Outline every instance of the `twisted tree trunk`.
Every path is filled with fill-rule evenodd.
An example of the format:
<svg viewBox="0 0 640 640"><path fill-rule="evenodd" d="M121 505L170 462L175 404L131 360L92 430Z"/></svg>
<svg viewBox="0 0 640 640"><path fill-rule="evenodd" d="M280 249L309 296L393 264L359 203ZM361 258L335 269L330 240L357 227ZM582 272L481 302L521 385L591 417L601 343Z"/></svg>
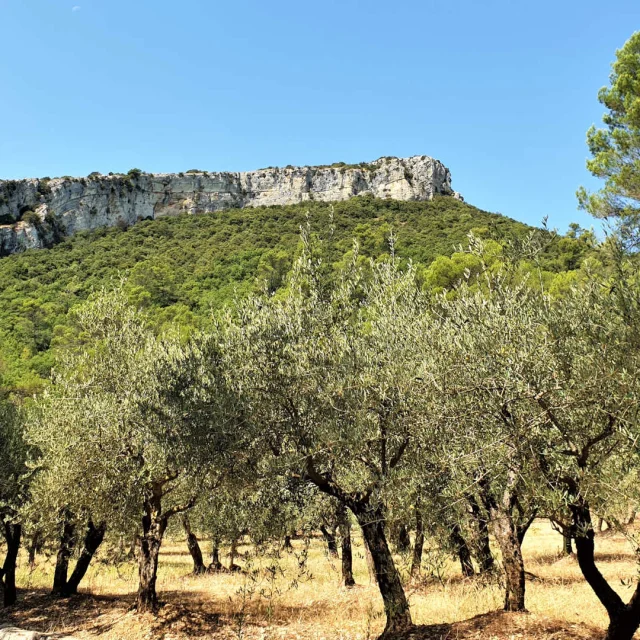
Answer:
<svg viewBox="0 0 640 640"><path fill-rule="evenodd" d="M322 474L315 469L312 455L306 458L306 477L323 492L337 499L352 511L362 529L365 545L370 552L379 588L383 601L386 617L386 624L383 637L405 632L413 627L409 606L398 572L385 535L385 520L383 506L372 498L373 492L369 490L363 493L351 493L346 491L333 480L330 473ZM390 464L392 468L401 457L405 447L400 447Z"/></svg>
<svg viewBox="0 0 640 640"><path fill-rule="evenodd" d="M165 477L149 482L146 487L147 493L143 503L142 532L136 536L139 581L136 604L137 612L149 612L156 613L159 605L156 588L158 560L164 534L170 518L175 515L185 512L195 504L195 494L186 502L180 506L176 505L163 512L162 498L172 489L166 486L176 479L179 473L168 473Z"/></svg>
<svg viewBox="0 0 640 640"><path fill-rule="evenodd" d="M484 476L479 483L483 502L492 522L495 537L501 552L505 576L505 611L526 611L525 604L525 571L518 529L513 517L513 513L516 500L517 471L511 470L508 475L507 484L499 503L491 491L488 479Z"/></svg>
<svg viewBox="0 0 640 640"><path fill-rule="evenodd" d="M17 592L15 579L17 560L21 540L22 528L20 524L12 524L5 521L3 531L7 547L5 558L2 567L0 567L0 590L2 593L2 598L3 606L7 607L15 603L17 599Z"/></svg>
<svg viewBox="0 0 640 640"><path fill-rule="evenodd" d="M403 632L409 629L413 626L407 599L385 535L384 518L381 508L372 508L368 505L356 507L354 513L362 529L365 541L372 557L376 577L383 600L387 620L384 633L386 635Z"/></svg>
<svg viewBox="0 0 640 640"><path fill-rule="evenodd" d="M456 521L450 528L450 539L456 554L460 562L462 575L466 577L474 576L475 572L469 548L464 538L459 524Z"/></svg>
<svg viewBox="0 0 640 640"><path fill-rule="evenodd" d="M415 507L416 531L410 573L411 578L414 579L419 576L421 569L424 541L424 525L421 510L420 512L419 503Z"/></svg>
<svg viewBox="0 0 640 640"><path fill-rule="evenodd" d="M65 512L64 516L56 561L52 591L52 595L60 597L64 597L67 583L69 560L76 542L75 535L75 527L71 520L71 515Z"/></svg>
<svg viewBox="0 0 640 640"><path fill-rule="evenodd" d="M81 551L71 576L67 579L70 557L77 543L75 526L70 521L69 516L65 516L57 557L52 594L62 598L70 597L76 594L80 583L84 577L97 550L103 541L106 530L106 523L101 523L96 526L90 518L87 525Z"/></svg>
<svg viewBox="0 0 640 640"><path fill-rule="evenodd" d="M198 540L194 533L192 532L189 519L187 515L183 513L182 518L182 522L187 538L187 547L192 558L194 567L193 572L196 575L200 575L206 572L206 567L204 563L203 556Z"/></svg>
<svg viewBox="0 0 640 640"><path fill-rule="evenodd" d="M76 594L80 583L84 577L93 558L97 550L103 541L106 530L106 523L101 523L95 526L91 519L88 522L81 552L71 576L64 587L62 595L66 597L71 596Z"/></svg>
<svg viewBox="0 0 640 640"><path fill-rule="evenodd" d="M470 506L472 518L475 523L477 531L477 537L475 543L475 554L479 567L480 574L493 572L495 565L494 559L490 548L489 529L489 524L486 516L483 512L474 495L471 494L466 497Z"/></svg>
<svg viewBox="0 0 640 640"><path fill-rule="evenodd" d="M608 613L609 619L609 625L604 640L632 640L635 633L640 626L640 581L637 585L633 595L628 604L624 604L622 600L600 572L595 563L595 533L592 523L589 505L579 496L570 507L573 521L573 532L579 565L584 577Z"/></svg>
<svg viewBox="0 0 640 640"><path fill-rule="evenodd" d="M335 531L329 530L326 525L320 525L320 530L327 545L328 552L331 557L336 558L338 557L338 551Z"/></svg>
<svg viewBox="0 0 640 640"><path fill-rule="evenodd" d="M351 526L346 509L341 503L338 508L337 513L341 537L341 545L342 557L341 561L342 577L342 584L348 588L354 586L355 582L353 574L352 541L351 543Z"/></svg>
<svg viewBox="0 0 640 640"><path fill-rule="evenodd" d="M161 515L160 498L144 501L145 514L142 520L142 533L138 538L138 563L139 583L137 595L136 608L138 612L156 612L159 604L156 590L158 559L161 546L167 523L167 518Z"/></svg>
<svg viewBox="0 0 640 640"><path fill-rule="evenodd" d="M506 588L504 610L509 611L525 611L525 577L524 562L516 528L510 515L499 509L492 513L494 534L500 548L504 567Z"/></svg>

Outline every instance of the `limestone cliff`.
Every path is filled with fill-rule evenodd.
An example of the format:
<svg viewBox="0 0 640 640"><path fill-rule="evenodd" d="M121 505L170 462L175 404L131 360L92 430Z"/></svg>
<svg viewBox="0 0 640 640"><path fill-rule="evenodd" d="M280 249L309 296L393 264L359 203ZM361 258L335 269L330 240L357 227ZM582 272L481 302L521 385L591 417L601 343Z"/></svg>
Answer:
<svg viewBox="0 0 640 640"><path fill-rule="evenodd" d="M402 200L430 200L437 194L459 196L451 188L451 173L441 162L426 156L416 156L409 158L384 157L372 162L355 165L336 164L331 166L271 168L241 173L215 173L195 171L176 174L148 174L134 170L125 175L110 175L92 174L86 178L33 179L0 181L0 257L32 248L50 247L64 237L80 231L115 225L129 226L140 220L184 213L192 214L221 211L228 208L294 204L306 201L340 201L359 195L369 194L375 197Z"/></svg>

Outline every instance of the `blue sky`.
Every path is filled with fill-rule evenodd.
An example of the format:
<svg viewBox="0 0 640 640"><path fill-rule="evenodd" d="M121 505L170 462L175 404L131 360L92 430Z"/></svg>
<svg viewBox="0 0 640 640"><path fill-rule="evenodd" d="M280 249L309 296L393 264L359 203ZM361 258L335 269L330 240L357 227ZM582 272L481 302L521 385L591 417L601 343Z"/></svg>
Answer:
<svg viewBox="0 0 640 640"><path fill-rule="evenodd" d="M295 1L113 0L0 0L0 177L85 175L92 171L125 171L135 166L147 171L214 170L249 170L272 165L357 162L381 156L427 154L442 160L452 171L453 185L471 204L536 224L547 214L551 225L564 230L571 220L590 227L592 219L576 210L575 191L580 184L597 186L585 170L585 131L602 117L596 91L606 83L615 52L640 24L639 0L565 0L528 2L500 0Z"/></svg>

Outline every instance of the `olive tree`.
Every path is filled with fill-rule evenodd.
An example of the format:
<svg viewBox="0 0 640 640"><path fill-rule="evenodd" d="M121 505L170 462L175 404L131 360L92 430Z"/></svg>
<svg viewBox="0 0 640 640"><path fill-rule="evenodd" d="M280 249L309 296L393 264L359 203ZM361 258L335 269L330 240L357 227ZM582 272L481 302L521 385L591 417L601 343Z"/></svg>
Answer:
<svg viewBox="0 0 640 640"><path fill-rule="evenodd" d="M637 502L637 490L631 480L636 475L640 380L637 373L640 368L640 289L636 267L628 261L618 265L617 275L608 280L594 273L556 300L525 282L515 286L504 273L493 276L480 288L465 283L441 303L444 364L438 379L440 385L448 390L443 418L459 423L458 430L452 430L453 454L472 481L491 518L505 568L507 587L506 608L524 608L524 571L519 546L522 528L539 511L562 523L575 540L579 564L584 576L609 614L608 640L631 638L640 623L640 586L626 605L598 570L594 558L595 534L591 520L592 509L613 522L622 502Z"/></svg>
<svg viewBox="0 0 640 640"><path fill-rule="evenodd" d="M462 283L451 295L440 297L438 311L441 321L438 336L441 356L440 366L435 375L435 383L440 390L440 420L448 426L449 439L443 454L449 457L448 468L460 489L460 498L477 511L482 510L490 523L501 553L505 576L505 609L511 611L525 610L525 574L521 546L524 534L536 513L535 505L528 495L527 488L533 473L529 449L539 415L530 408L529 378L537 376L537 365L545 366L540 359L538 333L545 311L540 295L525 284L514 284L506 273L499 272L480 282L474 280Z"/></svg>
<svg viewBox="0 0 640 640"><path fill-rule="evenodd" d="M100 294L80 309L76 316L79 347L67 354L54 374L51 387L38 403L29 430L29 438L41 451L39 482L45 503L122 532L137 532L137 551L139 567L138 611L157 609L156 576L160 547L170 518L193 507L206 478L227 473L229 446L236 436L231 404L216 370L215 340L203 337L185 344L176 336L157 337L148 329L140 313L129 305L120 289Z"/></svg>
<svg viewBox="0 0 640 640"><path fill-rule="evenodd" d="M595 560L595 533L592 521L592 509L614 524L622 503L638 503L637 477L640 406L640 284L636 267L628 262L620 266L620 276L607 280L593 275L587 284L573 290L550 308L546 322L547 336L543 358L547 371L546 380L540 379L531 385L531 396L538 410L544 431L537 450L540 469L555 497L555 508L570 513L570 531L575 540L579 565L586 580L608 613L610 622L607 634L607 640L626 640L632 638L640 623L640 580L629 603L625 604L597 568Z"/></svg>
<svg viewBox="0 0 640 640"><path fill-rule="evenodd" d="M22 506L28 497L31 475L27 466L28 449L23 436L23 413L7 398L0 394L0 528L6 544L6 554L0 569L0 590L3 606L9 606L16 601L17 595L15 577L17 560L23 528L21 514Z"/></svg>
<svg viewBox="0 0 640 640"><path fill-rule="evenodd" d="M425 420L421 405L425 394L418 392L424 378L425 356L417 343L424 343L429 332L422 298L416 286L412 267L403 272L393 260L368 265L369 277L365 279L355 257L353 263L329 285L318 275L320 268L306 250L295 265L286 292L252 298L227 317L223 350L232 386L244 397L246 415L263 448L273 461L309 482L351 510L362 529L367 546L373 558L375 570L386 613L386 633L411 627L410 609L385 533L385 507L405 470L404 464L416 424Z"/></svg>

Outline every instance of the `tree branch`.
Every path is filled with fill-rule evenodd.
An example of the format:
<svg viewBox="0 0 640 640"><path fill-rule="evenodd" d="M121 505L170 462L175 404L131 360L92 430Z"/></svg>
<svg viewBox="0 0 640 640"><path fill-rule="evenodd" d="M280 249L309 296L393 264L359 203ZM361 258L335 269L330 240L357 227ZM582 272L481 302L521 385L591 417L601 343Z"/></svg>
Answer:
<svg viewBox="0 0 640 640"><path fill-rule="evenodd" d="M395 454L391 459L389 463L389 468L393 469L397 466L401 459L408 445L409 445L410 439L408 435L406 435Z"/></svg>

